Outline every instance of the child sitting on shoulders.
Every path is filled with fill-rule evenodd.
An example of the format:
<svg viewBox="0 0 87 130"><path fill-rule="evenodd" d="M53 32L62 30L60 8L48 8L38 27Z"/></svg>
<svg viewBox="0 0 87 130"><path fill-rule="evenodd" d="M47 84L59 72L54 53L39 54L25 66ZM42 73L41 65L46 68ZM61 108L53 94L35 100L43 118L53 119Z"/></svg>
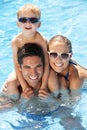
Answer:
<svg viewBox="0 0 87 130"><path fill-rule="evenodd" d="M38 43L43 49L45 57L45 63L44 72L42 80L42 84L40 89L39 92L40 94L40 90L43 89L46 91L47 87L47 84L49 72L49 63L47 49L47 41L44 36L43 36L36 30L40 27L41 21L40 23L41 12L39 8L34 5L30 4L27 4L23 6L18 10L17 15L17 20L18 18L17 24L18 26L21 30L21 32L13 38L11 43L13 52L13 58L14 62L15 72L13 77L15 77L15 79L11 78L11 75L7 80L5 85L7 90L8 89L9 89L8 94L11 94L15 93L13 92L18 93L18 89L14 88L14 80L19 80L20 83L22 87L22 91L23 91L28 87L30 86L25 82L25 81L21 72L18 67L17 54L18 48L22 47L25 43Z"/></svg>

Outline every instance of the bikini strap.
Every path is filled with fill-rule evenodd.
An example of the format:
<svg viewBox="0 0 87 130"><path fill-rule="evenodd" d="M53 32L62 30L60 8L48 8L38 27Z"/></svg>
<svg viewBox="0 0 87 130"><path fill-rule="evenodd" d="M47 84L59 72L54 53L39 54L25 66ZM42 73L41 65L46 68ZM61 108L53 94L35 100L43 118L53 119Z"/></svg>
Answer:
<svg viewBox="0 0 87 130"><path fill-rule="evenodd" d="M64 77L68 82L69 80L69 70L66 75Z"/></svg>
<svg viewBox="0 0 87 130"><path fill-rule="evenodd" d="M71 59L69 62L69 64L68 71L66 75L64 77L66 81L69 81L69 71L70 65L72 61Z"/></svg>
<svg viewBox="0 0 87 130"><path fill-rule="evenodd" d="M69 64L77 65L77 64L74 60L70 59Z"/></svg>
<svg viewBox="0 0 87 130"><path fill-rule="evenodd" d="M78 65L77 64L77 63L71 59L69 62L69 66L68 71L66 75L64 77L66 81L69 81L69 72L70 64Z"/></svg>

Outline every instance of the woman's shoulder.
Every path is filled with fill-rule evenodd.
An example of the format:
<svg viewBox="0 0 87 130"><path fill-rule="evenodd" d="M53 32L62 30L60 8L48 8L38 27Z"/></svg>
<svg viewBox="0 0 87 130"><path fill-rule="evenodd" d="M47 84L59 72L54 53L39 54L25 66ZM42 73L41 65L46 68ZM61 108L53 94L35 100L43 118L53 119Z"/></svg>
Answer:
<svg viewBox="0 0 87 130"><path fill-rule="evenodd" d="M82 66L74 60L71 60L71 72L72 76L76 77L76 76L80 78L85 78L86 77L87 79L87 69L86 68Z"/></svg>

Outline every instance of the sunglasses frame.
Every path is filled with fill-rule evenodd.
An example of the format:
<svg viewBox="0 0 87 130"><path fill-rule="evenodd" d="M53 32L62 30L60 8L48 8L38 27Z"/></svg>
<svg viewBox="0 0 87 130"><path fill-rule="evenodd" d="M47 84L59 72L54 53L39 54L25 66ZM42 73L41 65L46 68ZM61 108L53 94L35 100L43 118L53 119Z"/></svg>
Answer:
<svg viewBox="0 0 87 130"><path fill-rule="evenodd" d="M26 17L21 17L17 19L19 20L18 21L22 23L24 23L29 22L34 24L35 23L39 22L39 18L33 17L28 18ZM36 21L33 21L34 20Z"/></svg>
<svg viewBox="0 0 87 130"><path fill-rule="evenodd" d="M48 52L49 56L53 58L53 59L57 59L55 58L59 57L64 60L66 60L71 56L71 52L67 53L62 53L52 52ZM62 57L62 54L67 54L68 55L67 58ZM56 57L50 55L53 53L56 54Z"/></svg>

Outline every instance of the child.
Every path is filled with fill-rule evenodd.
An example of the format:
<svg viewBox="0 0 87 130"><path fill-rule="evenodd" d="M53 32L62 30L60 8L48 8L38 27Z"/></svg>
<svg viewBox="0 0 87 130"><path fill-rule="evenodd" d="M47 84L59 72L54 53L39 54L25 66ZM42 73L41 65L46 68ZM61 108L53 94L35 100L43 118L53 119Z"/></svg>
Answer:
<svg viewBox="0 0 87 130"><path fill-rule="evenodd" d="M51 69L48 82L48 86L52 93L53 91L54 93L58 92L60 93L61 91L64 92L64 90L69 90L68 92L72 93L71 94L80 88L85 78L87 78L87 69L84 68L72 60L71 61L72 53L72 47L71 43L69 39L61 35L57 35L55 36L50 40L48 45L49 50L48 54L49 52L49 60L51 68Z"/></svg>
<svg viewBox="0 0 87 130"><path fill-rule="evenodd" d="M17 17L18 21L17 23L18 27L22 30L22 32L18 34L18 35L13 38L12 43L13 56L14 64L15 68L16 76L12 76L16 78L14 79L10 77L10 80L8 77L7 84L7 89L9 89L8 94L11 89L11 93L13 88L14 91L13 85L14 87L13 83L14 85L13 81L18 79L22 87L22 91L26 90L24 89L30 86L25 82L25 81L21 72L18 68L17 54L18 48L22 47L25 43L38 43L43 49L45 57L45 63L44 72L43 76L42 81L41 89L45 89L46 90L47 85L47 81L49 73L49 66L47 50L47 42L45 38L38 32L37 31L37 30L40 26L41 22L40 21L40 17L41 13L39 9L35 6L31 4L27 4L22 7L21 7L17 13ZM18 90L16 89L15 93L17 92L18 94ZM13 92L12 95L14 92L13 90Z"/></svg>

